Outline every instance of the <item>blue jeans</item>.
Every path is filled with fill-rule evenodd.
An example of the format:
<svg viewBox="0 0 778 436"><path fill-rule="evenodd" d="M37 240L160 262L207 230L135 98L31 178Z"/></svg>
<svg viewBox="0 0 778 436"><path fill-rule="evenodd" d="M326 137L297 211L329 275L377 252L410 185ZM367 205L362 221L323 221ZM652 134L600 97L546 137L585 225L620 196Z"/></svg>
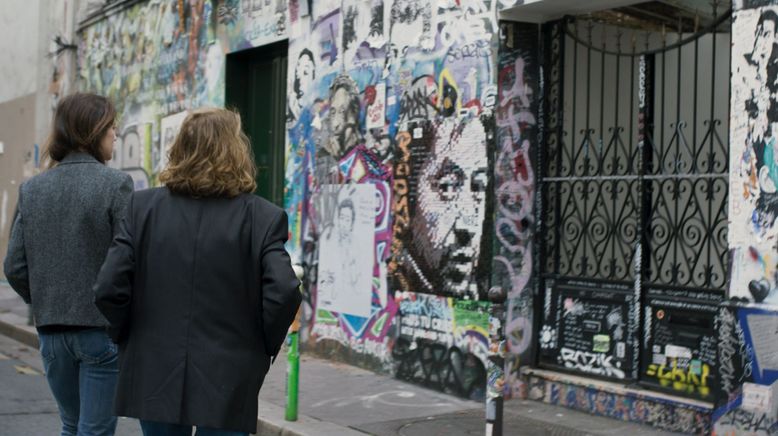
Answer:
<svg viewBox="0 0 778 436"><path fill-rule="evenodd" d="M103 329L91 329L78 331L48 334L40 333L40 350L48 382L58 406L62 423L62 436L112 436L115 432L117 421L112 409L118 372L118 350Z"/></svg>
<svg viewBox="0 0 778 436"><path fill-rule="evenodd" d="M192 436L193 427L191 426L154 422L141 420L140 425L144 436ZM226 430L208 429L197 426L196 436L247 436L249 433L230 431Z"/></svg>

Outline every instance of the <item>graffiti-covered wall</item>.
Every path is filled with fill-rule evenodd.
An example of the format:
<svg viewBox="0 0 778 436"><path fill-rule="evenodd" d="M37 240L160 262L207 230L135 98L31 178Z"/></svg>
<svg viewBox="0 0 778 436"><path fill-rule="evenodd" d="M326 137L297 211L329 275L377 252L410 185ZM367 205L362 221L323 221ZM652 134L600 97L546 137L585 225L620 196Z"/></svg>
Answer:
<svg viewBox="0 0 778 436"><path fill-rule="evenodd" d="M121 133L111 165L131 173L139 189L156 185L156 176L166 164L166 152L188 110L205 105L224 105L226 55L288 38L285 205L290 218L290 249L294 261L306 267L303 342L307 350L355 363L462 396L483 397L488 346L487 290L494 280L509 291L508 318L509 350L522 358L511 360L508 387L518 387L518 365L529 363L532 319L530 286L534 183L530 145L534 139L538 71L536 26L509 32L510 49L498 55L498 9L516 3L511 1L355 0L148 0L87 25L81 32L79 56L81 88L109 96L118 105Z"/></svg>
<svg viewBox="0 0 778 436"><path fill-rule="evenodd" d="M492 285L506 289L507 394L540 393L540 384L522 385L518 367L532 364L535 339L548 348L555 335L550 331L533 332L538 249L532 240L539 206L535 178L543 134L553 135L554 114L542 115L541 92L550 101L560 100L561 89L544 88L543 79L563 73L550 61L547 73L540 69L541 44L537 25L497 23L498 10L517 2L498 0L148 0L84 25L79 44L80 88L108 96L118 105L121 132L111 165L131 173L138 189L156 185L156 176L166 163L165 154L188 110L205 105L224 105L226 55L288 38L285 204L289 217L291 258L305 267L302 341L305 350L368 367L460 396L482 398L485 392L489 326L487 291ZM724 395L712 420L719 435L739 431L776 434L778 419L762 400L772 396L778 373L777 347L778 263L776 248L778 205L778 152L773 131L778 128L778 5L746 0L736 2L732 23L731 133L729 239L731 253L730 297L741 306L722 305L712 314L719 340L705 339L705 359L692 371L699 386L674 379L689 375L654 363L645 373L659 376L658 385L713 395L720 388ZM557 306L599 314L598 322L620 331L626 322L638 323L638 318L607 306L579 305L572 299L557 302ZM593 410L601 405L575 400L596 394L552 382L545 401ZM642 401L606 415L656 424L655 413L641 410ZM710 428L697 411L667 414L686 417L682 426L659 425L685 431ZM574 366L589 357L572 349L561 356ZM706 384L706 368L719 374L715 385ZM669 333L669 327L657 322L650 333ZM599 337L594 349L607 349L610 339ZM665 308L647 311L662 320ZM611 369L621 379L628 369Z"/></svg>
<svg viewBox="0 0 778 436"><path fill-rule="evenodd" d="M718 353L722 394L718 406L713 415L714 427L713 434L724 435L778 435L778 417L776 407L776 391L778 391L778 347L775 340L778 335L778 311L764 307L748 307L741 305L723 305L719 310L716 319L716 327L719 336Z"/></svg>
<svg viewBox="0 0 778 436"><path fill-rule="evenodd" d="M304 307L308 328L303 338L309 347L453 393L474 398L483 396L488 338L488 303L483 301L491 281L496 195L495 158L504 161L498 178L507 196L532 196L526 172L530 160L522 161L520 130L533 122L510 125L509 116L529 113L532 96L526 94L524 66L515 57L498 67L497 1L330 0L310 3L292 1L290 7L288 154L286 201L296 258L306 266L308 288ZM531 214L510 198L503 198L502 224L508 226L503 243L527 233L516 226L529 225L517 213ZM516 269L509 285L515 299L521 291L522 264L515 265L513 245L499 255L512 257L507 266ZM505 70L504 108L498 108L497 70ZM498 151L498 128L506 142ZM504 119L499 127L494 118L500 110Z"/></svg>
<svg viewBox="0 0 778 436"><path fill-rule="evenodd" d="M778 374L778 259L776 255L778 204L778 146L775 139L778 132L778 56L778 1L735 1L732 19L732 56L730 138L731 142L730 169L729 242L731 253L730 302L721 306L716 317L716 329L718 333L718 366L722 394L714 417L714 435L737 434L768 435L778 434L778 416L775 411Z"/></svg>
<svg viewBox="0 0 778 436"><path fill-rule="evenodd" d="M165 164L165 149L170 145L187 110L207 105L220 106L224 104L225 55L229 52L269 43L286 37L286 1L216 0L177 1L173 0L150 0L125 9L87 26L79 34L79 88L108 96L116 104L120 118L119 135L111 165L131 173L138 189L155 185L157 174Z"/></svg>
<svg viewBox="0 0 778 436"><path fill-rule="evenodd" d="M778 304L778 289L775 249L775 239L778 233L775 222L778 217L778 145L775 138L778 133L778 100L775 95L778 90L778 43L775 34L778 23L778 5L755 7L748 1L733 13L732 33L739 36L733 39L732 53L731 142L730 177L729 242L732 253L732 265L730 285L730 297L746 301Z"/></svg>
<svg viewBox="0 0 778 436"><path fill-rule="evenodd" d="M496 109L497 142L494 172L495 205L494 242L492 270L492 285L502 287L508 294L505 331L509 356L506 362L509 392L514 395L523 394L518 370L521 365L532 364L531 345L534 339L533 322L533 286L536 286L533 273L534 249L532 242L535 232L535 169L539 124L538 96L540 92L538 25L502 22L498 58L497 84L498 88L498 105Z"/></svg>

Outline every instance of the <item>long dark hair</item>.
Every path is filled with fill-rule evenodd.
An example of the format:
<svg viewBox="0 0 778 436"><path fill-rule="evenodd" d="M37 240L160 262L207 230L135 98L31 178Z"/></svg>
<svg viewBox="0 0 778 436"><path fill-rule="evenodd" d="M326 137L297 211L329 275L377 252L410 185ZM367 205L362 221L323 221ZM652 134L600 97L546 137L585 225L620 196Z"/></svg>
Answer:
<svg viewBox="0 0 778 436"><path fill-rule="evenodd" d="M44 161L48 160L48 166L53 167L72 152L86 152L102 163L106 163L100 151L102 139L116 121L116 111L112 103L105 97L89 93L77 93L63 98L57 105L52 125L43 156Z"/></svg>

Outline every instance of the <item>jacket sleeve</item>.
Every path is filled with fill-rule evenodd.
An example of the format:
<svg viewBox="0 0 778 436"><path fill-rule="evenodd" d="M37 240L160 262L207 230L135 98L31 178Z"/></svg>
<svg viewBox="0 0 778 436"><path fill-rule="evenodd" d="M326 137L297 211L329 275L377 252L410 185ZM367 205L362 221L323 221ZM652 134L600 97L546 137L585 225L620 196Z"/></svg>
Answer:
<svg viewBox="0 0 778 436"><path fill-rule="evenodd" d="M134 274L134 250L132 234L132 197L131 195L124 218L120 221L117 232L108 251L106 258L98 274L96 282L93 288L95 303L98 309L109 322L108 334L116 344L123 341L128 331Z"/></svg>
<svg viewBox="0 0 778 436"><path fill-rule="evenodd" d="M29 282L29 274L24 241L23 228L23 219L21 211L21 190L11 229L8 247L4 263L4 273L10 285L22 298L27 304L31 304L31 296Z"/></svg>
<svg viewBox="0 0 778 436"><path fill-rule="evenodd" d="M131 195L134 189L133 179L128 174L123 174L123 179L116 192L115 192L111 201L110 212L110 217L112 225L113 235L117 234L122 218L125 216L124 211Z"/></svg>
<svg viewBox="0 0 778 436"><path fill-rule="evenodd" d="M288 220L285 212L281 211L273 221L265 238L261 257L262 271L261 295L262 307L262 321L264 340L267 354L273 358L278 354L286 336L289 327L294 319L302 299L299 289L299 282L294 273L289 255L284 247L288 234Z"/></svg>

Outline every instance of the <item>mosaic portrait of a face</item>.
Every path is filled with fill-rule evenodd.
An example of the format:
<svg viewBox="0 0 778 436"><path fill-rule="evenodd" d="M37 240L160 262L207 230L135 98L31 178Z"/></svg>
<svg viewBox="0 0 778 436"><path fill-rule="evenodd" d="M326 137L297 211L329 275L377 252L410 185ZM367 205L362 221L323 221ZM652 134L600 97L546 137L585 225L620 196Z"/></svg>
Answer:
<svg viewBox="0 0 778 436"><path fill-rule="evenodd" d="M397 259L403 280L412 291L448 295L477 297L485 292L485 278L482 272L488 261L488 233L485 229L491 221L490 217L491 199L489 195L490 171L486 124L479 118L448 118L443 120L409 128L410 142L407 155L409 162L408 190L409 218L407 229L396 236L403 247L401 258Z"/></svg>

